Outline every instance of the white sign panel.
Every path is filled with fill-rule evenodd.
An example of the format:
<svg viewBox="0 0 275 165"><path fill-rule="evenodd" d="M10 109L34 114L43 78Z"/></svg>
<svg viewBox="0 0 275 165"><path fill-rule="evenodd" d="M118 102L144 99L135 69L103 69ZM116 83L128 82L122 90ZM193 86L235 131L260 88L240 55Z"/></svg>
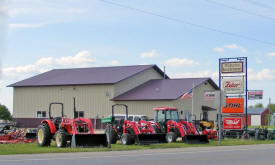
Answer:
<svg viewBox="0 0 275 165"><path fill-rule="evenodd" d="M259 115L251 115L251 125L254 126L260 126L261 124L261 116Z"/></svg>
<svg viewBox="0 0 275 165"><path fill-rule="evenodd" d="M244 86L243 79L242 77L240 78L226 78L222 79L222 90L227 94L242 94L244 91Z"/></svg>
<svg viewBox="0 0 275 165"><path fill-rule="evenodd" d="M204 94L204 100L207 101L211 101L215 100L215 91L205 91Z"/></svg>
<svg viewBox="0 0 275 165"><path fill-rule="evenodd" d="M243 71L243 62L241 61L237 62L223 62L221 65L221 73L242 73Z"/></svg>

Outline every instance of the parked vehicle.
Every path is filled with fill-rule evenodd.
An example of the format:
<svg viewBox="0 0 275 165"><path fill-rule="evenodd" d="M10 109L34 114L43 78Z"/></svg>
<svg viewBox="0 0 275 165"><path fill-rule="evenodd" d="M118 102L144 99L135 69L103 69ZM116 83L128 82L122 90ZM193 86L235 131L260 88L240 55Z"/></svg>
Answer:
<svg viewBox="0 0 275 165"><path fill-rule="evenodd" d="M149 118L147 116L143 115L129 114L128 113L128 118L127 120L129 121L133 121L137 122L141 120L145 121L149 121ZM126 115L127 114L114 114L115 120L119 120L123 119L126 120Z"/></svg>
<svg viewBox="0 0 275 165"><path fill-rule="evenodd" d="M144 144L161 143L165 143L165 134L156 132L157 129L155 127L154 122L146 121L145 120L133 121L128 120L128 106L123 104L116 104L112 106L112 116L104 119L101 121L104 123L108 123L105 132L109 135L111 144L115 144L119 139L123 145L128 145L136 143L139 144ZM126 118L121 118L120 120L116 120L115 114L114 111L116 106L120 106L124 107L125 111L125 114Z"/></svg>
<svg viewBox="0 0 275 165"><path fill-rule="evenodd" d="M44 119L38 127L37 134L37 142L39 146L49 146L52 140L55 140L57 147L65 147L69 145L72 147L108 147L108 142L106 134L95 134L91 120L88 118L84 118L80 117L71 119L64 116L63 103L56 102L54 103L50 103L49 108L49 119ZM61 116L53 118L51 114L52 114L52 105L60 105ZM75 98L74 101L74 114L76 114L75 105Z"/></svg>
<svg viewBox="0 0 275 165"><path fill-rule="evenodd" d="M200 118L199 122L200 130L203 132L200 134L205 135L209 136L208 137L208 139L216 139L218 138L217 131L215 129L215 125L213 121L209 121L208 118L208 112L205 112L200 114Z"/></svg>
<svg viewBox="0 0 275 165"><path fill-rule="evenodd" d="M192 144L203 143L209 143L207 135L200 135L199 131L197 130L192 122L189 122L181 120L180 121L178 111L176 108L162 107L156 107L158 108L154 108L155 113L154 118L154 120L158 126L159 130L159 132L164 133L166 134L166 138L167 142L174 142L176 141L178 137L182 138L182 141L186 143Z"/></svg>

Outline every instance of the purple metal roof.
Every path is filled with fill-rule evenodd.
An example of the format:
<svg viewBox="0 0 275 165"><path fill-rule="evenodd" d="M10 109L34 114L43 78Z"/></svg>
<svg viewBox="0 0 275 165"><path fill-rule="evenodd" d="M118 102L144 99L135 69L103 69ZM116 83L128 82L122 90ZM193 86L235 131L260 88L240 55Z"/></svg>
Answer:
<svg viewBox="0 0 275 165"><path fill-rule="evenodd" d="M9 87L13 87L34 86L47 86L66 85L70 85L105 84L113 84L130 77L141 72L150 68L153 68L162 75L164 73L155 65L136 65L134 66L127 66L105 67L84 68L62 69L55 69L24 80L18 82L13 84L9 85Z"/></svg>
<svg viewBox="0 0 275 165"><path fill-rule="evenodd" d="M151 80L142 85L112 99L115 101L120 101L141 100L173 100L177 99L182 96L185 92L187 92L193 88L193 82L195 87L206 81L208 81L214 88L218 90L218 86L214 83L212 79L208 78L186 78L184 79L165 79Z"/></svg>

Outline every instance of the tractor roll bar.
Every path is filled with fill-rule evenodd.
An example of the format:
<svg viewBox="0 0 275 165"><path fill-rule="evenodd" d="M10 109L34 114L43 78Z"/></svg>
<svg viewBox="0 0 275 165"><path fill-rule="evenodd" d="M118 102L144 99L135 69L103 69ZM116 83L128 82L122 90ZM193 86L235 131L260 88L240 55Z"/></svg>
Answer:
<svg viewBox="0 0 275 165"><path fill-rule="evenodd" d="M112 105L112 117L114 117L114 110L115 106L121 106L125 107L126 116L126 120L128 120L128 106L124 104L114 104L116 105Z"/></svg>
<svg viewBox="0 0 275 165"><path fill-rule="evenodd" d="M52 102L54 103L50 103L49 106L49 118L52 119L51 112L52 105L61 105L61 114L63 118L64 114L64 108L63 103L57 102Z"/></svg>

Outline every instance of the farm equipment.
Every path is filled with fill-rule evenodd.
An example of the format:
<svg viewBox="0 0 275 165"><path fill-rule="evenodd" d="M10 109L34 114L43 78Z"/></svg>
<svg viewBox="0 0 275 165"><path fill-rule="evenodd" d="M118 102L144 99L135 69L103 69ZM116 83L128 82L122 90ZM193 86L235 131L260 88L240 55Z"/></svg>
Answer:
<svg viewBox="0 0 275 165"><path fill-rule="evenodd" d="M275 129L271 128L251 128L246 132L244 132L244 137L248 139L263 140L275 140Z"/></svg>
<svg viewBox="0 0 275 165"><path fill-rule="evenodd" d="M206 111L200 114L200 118L199 122L200 128L202 132L201 134L203 135L207 135L208 139L216 139L218 138L217 133L216 129L215 131L215 126L214 122L208 120L208 112Z"/></svg>
<svg viewBox="0 0 275 165"><path fill-rule="evenodd" d="M72 119L65 117L63 109L64 108L63 103L54 102L56 103L50 103L49 108L49 119L43 120L38 127L37 134L37 142L39 146L50 146L51 140L55 140L57 147L66 147L69 143L73 147L107 147L108 145L106 134L94 134L93 124L89 118L75 117ZM59 105L61 108L61 117L57 117L53 118L51 114L53 105ZM74 114L76 114L75 105L75 98L74 101Z"/></svg>
<svg viewBox="0 0 275 165"><path fill-rule="evenodd" d="M110 141L113 145L114 144L118 141L116 140L121 140L122 145L128 145L136 143L142 145L157 143L165 143L165 134L156 132L156 125L154 125L154 122L139 120L138 122L126 120L128 119L128 106L123 104L116 104L112 106L112 116L107 118L103 119L103 123L108 123L105 132L109 135ZM126 118L126 119L115 120L114 111L116 106L121 106L125 108Z"/></svg>
<svg viewBox="0 0 275 165"><path fill-rule="evenodd" d="M29 130L27 129L19 129L15 128L13 124L5 123L6 124L1 124L0 131L0 144L4 144L23 143L30 143L35 141L36 133L34 132L29 132Z"/></svg>
<svg viewBox="0 0 275 165"><path fill-rule="evenodd" d="M161 107L157 107L159 108L154 108L155 111L154 120L160 129L159 131L166 134L166 138L167 142L175 142L179 136L180 137L181 137L183 142L190 144L194 144L209 143L207 135L200 135L199 131L197 130L192 122L182 121L179 120L178 110L175 108Z"/></svg>

